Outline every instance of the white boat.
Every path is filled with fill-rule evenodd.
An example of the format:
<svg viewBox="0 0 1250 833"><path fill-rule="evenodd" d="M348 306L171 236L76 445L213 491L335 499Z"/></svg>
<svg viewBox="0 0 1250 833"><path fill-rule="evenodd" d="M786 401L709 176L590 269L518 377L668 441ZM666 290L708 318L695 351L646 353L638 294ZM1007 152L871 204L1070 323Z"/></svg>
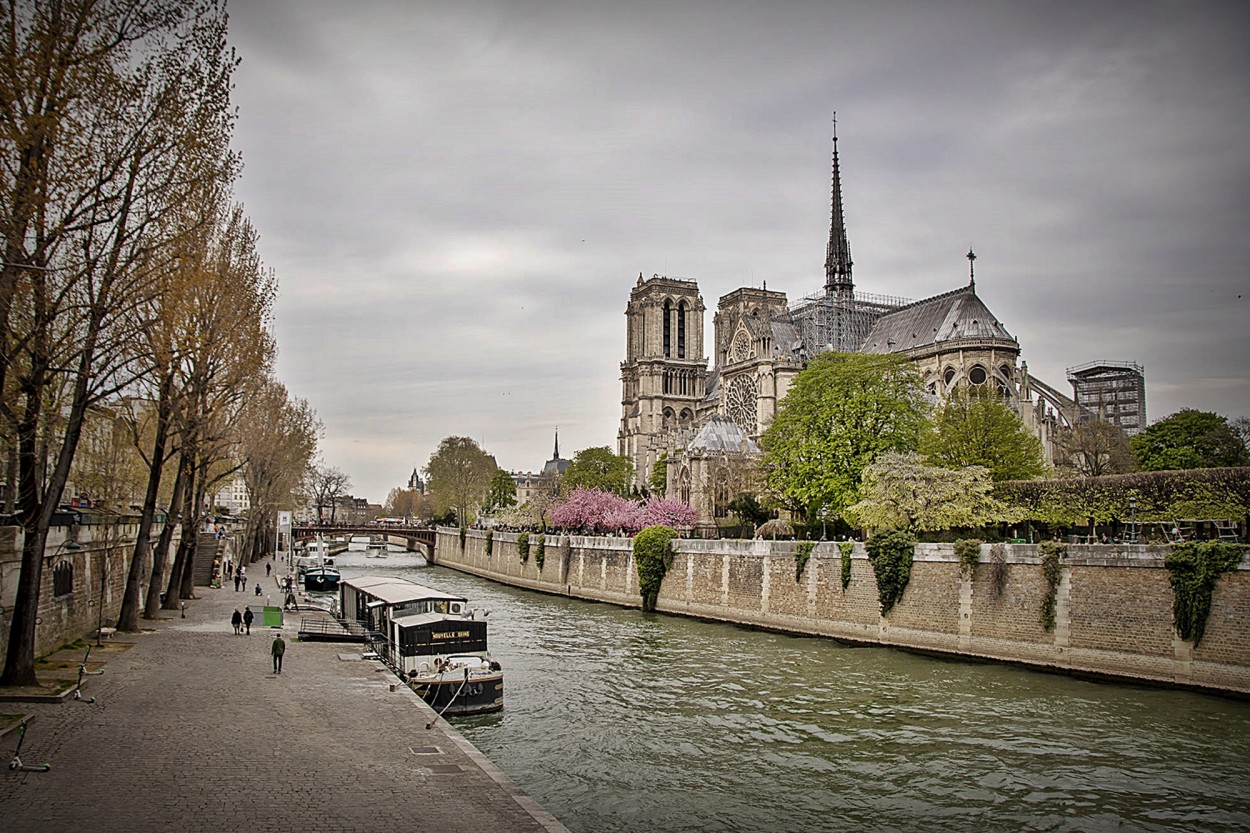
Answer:
<svg viewBox="0 0 1250 833"><path fill-rule="evenodd" d="M385 557L389 550L389 545L385 540L371 539L367 547L366 557Z"/></svg>
<svg viewBox="0 0 1250 833"><path fill-rule="evenodd" d="M469 608L467 599L394 577L362 576L342 580L339 586L341 615L347 622L355 621L377 636L377 653L403 680L440 714L465 715L497 711L503 708L503 678L501 666L488 655L486 610Z"/></svg>

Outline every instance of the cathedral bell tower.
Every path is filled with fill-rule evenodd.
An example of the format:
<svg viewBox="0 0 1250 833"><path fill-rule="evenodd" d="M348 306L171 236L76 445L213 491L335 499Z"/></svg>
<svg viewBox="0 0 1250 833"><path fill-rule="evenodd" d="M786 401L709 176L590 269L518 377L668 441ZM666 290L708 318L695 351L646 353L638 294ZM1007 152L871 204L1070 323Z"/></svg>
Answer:
<svg viewBox="0 0 1250 833"><path fill-rule="evenodd" d="M704 304L695 281L655 275L645 281L641 273L626 308L627 324L626 360L621 363L622 397L622 418L618 436L618 453L632 461L635 469L635 484L641 486L648 481L654 464L668 447L668 438L674 430L693 428L698 404L706 393L707 365L703 341Z"/></svg>

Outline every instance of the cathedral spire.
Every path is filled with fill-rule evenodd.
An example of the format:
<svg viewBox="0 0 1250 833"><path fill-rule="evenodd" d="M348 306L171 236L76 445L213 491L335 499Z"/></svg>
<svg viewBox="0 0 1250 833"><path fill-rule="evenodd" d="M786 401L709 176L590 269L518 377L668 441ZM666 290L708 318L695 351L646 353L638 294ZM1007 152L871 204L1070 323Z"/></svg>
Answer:
<svg viewBox="0 0 1250 833"><path fill-rule="evenodd" d="M558 426L555 430L555 442L553 454L553 459L560 459L558 437Z"/></svg>
<svg viewBox="0 0 1250 833"><path fill-rule="evenodd" d="M844 220L837 143L835 111L833 122L832 193L831 226L825 266L826 272L825 290L827 294L841 293L846 294L853 292L852 265Z"/></svg>
<svg viewBox="0 0 1250 833"><path fill-rule="evenodd" d="M974 252L971 246L966 256L969 262L970 276L969 287L975 291L975 280L974 263L977 256Z"/></svg>

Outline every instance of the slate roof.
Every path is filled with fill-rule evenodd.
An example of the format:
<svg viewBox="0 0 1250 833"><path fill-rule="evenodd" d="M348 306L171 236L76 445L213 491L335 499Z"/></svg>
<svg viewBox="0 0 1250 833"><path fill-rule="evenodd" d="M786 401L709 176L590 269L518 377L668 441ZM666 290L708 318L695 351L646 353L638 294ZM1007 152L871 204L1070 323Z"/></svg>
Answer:
<svg viewBox="0 0 1250 833"><path fill-rule="evenodd" d="M878 354L901 352L938 346L946 342L965 340L999 340L1015 344L1016 340L988 309L976 294L974 285L970 285L925 299L889 312L877 320L864 342L860 352Z"/></svg>
<svg viewBox="0 0 1250 833"><path fill-rule="evenodd" d="M688 452L704 451L745 453L758 453L758 447L731 418L720 415L712 416L686 448Z"/></svg>

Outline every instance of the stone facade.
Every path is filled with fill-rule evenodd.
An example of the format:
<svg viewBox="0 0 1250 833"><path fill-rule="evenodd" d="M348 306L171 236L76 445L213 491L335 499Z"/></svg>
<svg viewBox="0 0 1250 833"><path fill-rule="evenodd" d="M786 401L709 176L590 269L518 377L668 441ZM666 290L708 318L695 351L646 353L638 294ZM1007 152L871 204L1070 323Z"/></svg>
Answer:
<svg viewBox="0 0 1250 833"><path fill-rule="evenodd" d="M1005 579L1000 593L992 579L991 546L982 546L981 562L970 578L963 575L951 544L919 544L911 579L899 603L887 616L880 615L875 578L861 543L854 546L850 584L842 589L840 551L835 543L819 543L796 582L795 542L675 540L675 555L658 597L658 611L841 640L1016 663L1074 673L1139 680L1250 696L1250 563L1219 579L1205 636L1199 648L1178 638L1172 625L1172 592L1163 560L1170 548L1140 545L1070 546L1058 591L1055 629L1046 631L1039 615L1046 588L1037 545L1000 545ZM484 533L470 530L462 550L457 529L440 529L434 558L438 564L532 590L635 607L640 604L630 538L550 537L541 570L533 556L524 564L518 557L515 534L495 532L491 556L485 554Z"/></svg>
<svg viewBox="0 0 1250 833"><path fill-rule="evenodd" d="M42 569L35 646L35 656L43 655L66 643L95 632L101 621L106 628L114 624L119 613L138 527L136 522L127 524L54 527L50 532ZM7 652L11 618L16 597L22 557L22 533L19 527L0 527L0 663ZM161 524L155 524L152 533L153 542L160 533ZM176 533L171 548L171 558L179 540Z"/></svg>

